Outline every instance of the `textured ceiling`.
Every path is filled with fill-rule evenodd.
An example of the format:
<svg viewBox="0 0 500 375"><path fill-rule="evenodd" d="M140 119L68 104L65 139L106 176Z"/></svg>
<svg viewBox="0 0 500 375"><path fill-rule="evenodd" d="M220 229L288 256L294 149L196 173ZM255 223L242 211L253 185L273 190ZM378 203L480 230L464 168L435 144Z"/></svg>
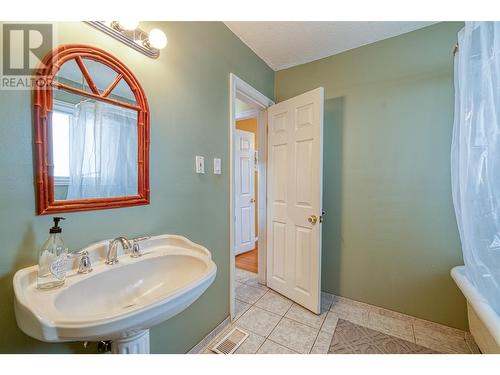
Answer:
<svg viewBox="0 0 500 375"><path fill-rule="evenodd" d="M329 56L364 45L405 33L430 25L436 22L289 22L269 22L225 22L226 26L236 35L274 70L279 70L309 62Z"/></svg>

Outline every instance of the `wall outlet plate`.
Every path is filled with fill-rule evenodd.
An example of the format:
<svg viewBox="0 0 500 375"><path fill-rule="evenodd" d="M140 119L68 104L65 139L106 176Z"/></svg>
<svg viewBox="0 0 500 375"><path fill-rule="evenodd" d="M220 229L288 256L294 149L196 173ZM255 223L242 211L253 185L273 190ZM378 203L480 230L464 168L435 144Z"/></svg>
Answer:
<svg viewBox="0 0 500 375"><path fill-rule="evenodd" d="M221 159L219 158L214 158L213 160L214 164L213 166L214 170L214 174L219 175L221 174Z"/></svg>
<svg viewBox="0 0 500 375"><path fill-rule="evenodd" d="M202 156L197 156L195 157L196 169L195 169L197 174L203 174L205 173L204 162L204 157Z"/></svg>

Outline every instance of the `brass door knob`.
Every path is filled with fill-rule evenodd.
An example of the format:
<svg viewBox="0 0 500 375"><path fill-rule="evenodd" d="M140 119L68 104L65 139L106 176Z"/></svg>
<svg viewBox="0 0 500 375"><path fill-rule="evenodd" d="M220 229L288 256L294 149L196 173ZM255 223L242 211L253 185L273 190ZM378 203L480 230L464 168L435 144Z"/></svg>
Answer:
<svg viewBox="0 0 500 375"><path fill-rule="evenodd" d="M253 198L251 198L250 201L250 203L255 203L255 199Z"/></svg>
<svg viewBox="0 0 500 375"><path fill-rule="evenodd" d="M313 225L317 223L318 219L319 218L315 215L313 213L310 217L309 215L308 222L312 224L313 224Z"/></svg>

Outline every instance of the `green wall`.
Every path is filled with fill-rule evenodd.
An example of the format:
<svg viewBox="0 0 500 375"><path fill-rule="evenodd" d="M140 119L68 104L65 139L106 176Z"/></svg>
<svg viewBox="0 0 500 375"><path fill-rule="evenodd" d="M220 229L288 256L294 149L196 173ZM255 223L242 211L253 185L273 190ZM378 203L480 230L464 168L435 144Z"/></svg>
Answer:
<svg viewBox="0 0 500 375"><path fill-rule="evenodd" d="M467 328L465 301L449 275L450 268L463 262L452 202L450 180L450 151L453 117L453 50L462 23L440 23L429 27L276 73L276 99L281 101L319 86L325 87L324 162L324 207L327 212L323 228L322 288L329 292L459 328Z"/></svg>
<svg viewBox="0 0 500 375"><path fill-rule="evenodd" d="M132 236L148 234L174 233L184 235L210 249L218 268L216 281L199 300L179 315L151 330L151 349L153 353L185 353L229 314L229 263L228 200L229 193L228 156L228 109L229 73L233 72L268 96L273 98L274 72L221 23L167 23L143 25L148 30L156 25L166 32L170 42L157 61L150 59L83 23L57 23L58 44L75 43L89 44L107 50L119 58L135 72L148 97L151 113L151 159L150 164L151 204L147 206L81 213L67 214L63 235L70 250L76 250L92 242L121 235ZM12 276L17 269L37 263L37 250L46 238L51 224L51 216L35 216L33 176L31 92L27 91L0 91L0 162L2 173L0 188L0 236L2 243L0 250L0 353L35 353L94 352L95 344L85 351L80 344L45 344L27 337L17 328L13 310ZM209 172L200 176L194 173L194 155L205 155ZM210 159L221 156L223 163L223 175L218 177L210 173Z"/></svg>
<svg viewBox="0 0 500 375"><path fill-rule="evenodd" d="M151 60L83 23L58 23L58 43L85 43L108 50L127 64L136 74L148 96L151 112L151 204L147 206L102 211L67 214L63 235L71 249L75 250L95 241L120 235L175 233L182 234L210 249L218 266L217 279L205 294L187 310L151 331L152 353L181 353L187 351L228 315L229 260L228 205L229 186L228 165L228 76L232 71L272 99L274 87L278 102L318 86L325 86L324 207L328 213L323 226L323 289L348 297L452 326L466 328L465 301L449 276L450 267L463 263L451 198L449 158L453 112L452 49L462 23L443 23L307 64L274 73L221 23L166 23L145 25L146 30L159 25L167 34L170 42L158 60ZM0 91L0 163L3 177L0 186L0 327L0 353L94 352L95 344L86 350L79 344L45 344L29 338L17 329L12 306L12 275L18 269L36 263L37 250L46 238L51 222L50 216L35 216L33 178L31 93L26 91ZM222 157L224 175L195 175L193 171L194 157L197 153L207 158Z"/></svg>

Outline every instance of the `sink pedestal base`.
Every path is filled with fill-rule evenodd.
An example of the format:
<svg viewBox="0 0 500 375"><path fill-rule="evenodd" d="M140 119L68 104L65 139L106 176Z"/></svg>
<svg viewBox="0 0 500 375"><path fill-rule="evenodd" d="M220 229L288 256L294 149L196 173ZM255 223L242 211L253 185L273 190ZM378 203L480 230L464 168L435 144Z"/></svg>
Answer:
<svg viewBox="0 0 500 375"><path fill-rule="evenodd" d="M150 345L149 330L142 330L124 334L124 336L118 339L111 342L111 350L112 354L150 354Z"/></svg>

